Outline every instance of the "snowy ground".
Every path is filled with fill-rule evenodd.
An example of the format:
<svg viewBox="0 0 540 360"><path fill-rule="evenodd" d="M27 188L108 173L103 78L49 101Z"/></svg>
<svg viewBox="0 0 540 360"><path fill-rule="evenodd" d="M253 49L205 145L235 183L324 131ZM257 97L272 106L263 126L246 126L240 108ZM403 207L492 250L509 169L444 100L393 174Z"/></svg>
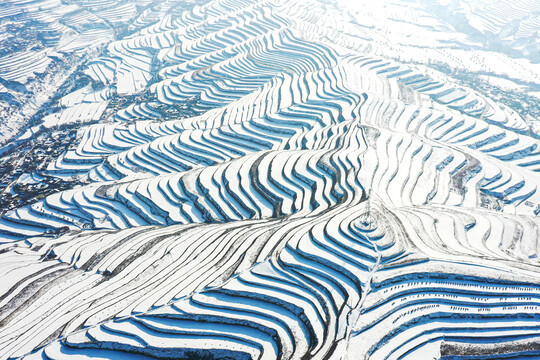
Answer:
<svg viewBox="0 0 540 360"><path fill-rule="evenodd" d="M103 43L103 49L69 76L69 85L54 93L54 100L17 139L1 159L8 169L0 200L7 204L0 217L0 323L0 359L397 359L514 358L538 356L540 333L540 218L540 156L534 97L540 82L539 68L530 58L488 48L479 33L510 34L494 12L491 25L472 2L466 18L478 33L467 33L439 15L437 6L420 2L356 2L216 0L189 6L183 1L120 3L113 7L94 0L64 8L86 7L66 24L82 31L72 41L59 40L63 48L75 51L77 41L92 41L78 21L107 24L91 31L122 28ZM466 3L452 1L450 11L465 11Z"/></svg>

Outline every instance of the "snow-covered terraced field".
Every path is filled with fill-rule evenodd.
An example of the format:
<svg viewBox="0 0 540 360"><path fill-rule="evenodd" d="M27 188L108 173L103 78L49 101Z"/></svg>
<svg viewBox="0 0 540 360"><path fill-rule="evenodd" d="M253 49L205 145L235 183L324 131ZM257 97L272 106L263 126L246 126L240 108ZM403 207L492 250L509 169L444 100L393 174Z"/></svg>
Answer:
<svg viewBox="0 0 540 360"><path fill-rule="evenodd" d="M105 0L84 0L80 17L98 16L110 25L132 19L129 34L109 43L101 55L87 62L77 75L91 80L59 98L40 126L47 129L80 123L76 142L44 168L19 180L22 184L38 182L41 177L76 180L80 183L4 212L0 220L0 359L480 359L535 358L539 356L540 324L540 138L519 113L475 89L451 81L442 73L377 55L363 47L360 26L331 22L325 27L307 5L283 0L215 0L180 12L175 1L165 1L154 7L142 2L120 2L114 8ZM328 6L318 3L317 14ZM41 67L39 60L26 58Z"/></svg>

